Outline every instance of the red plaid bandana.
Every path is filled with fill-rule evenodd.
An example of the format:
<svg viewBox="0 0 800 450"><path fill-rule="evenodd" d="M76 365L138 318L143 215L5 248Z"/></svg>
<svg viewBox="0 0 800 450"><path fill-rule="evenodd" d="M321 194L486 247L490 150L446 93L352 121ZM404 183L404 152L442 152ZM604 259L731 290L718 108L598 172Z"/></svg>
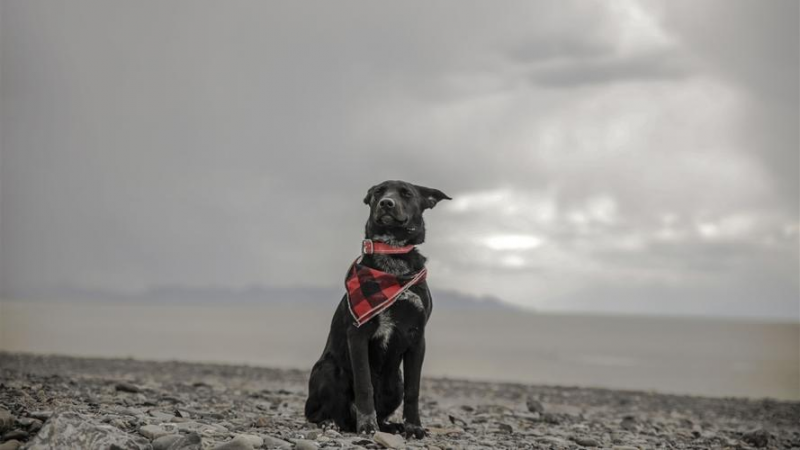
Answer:
<svg viewBox="0 0 800 450"><path fill-rule="evenodd" d="M345 280L345 285L348 297L348 305L351 313L356 322L356 326L359 327L395 303L399 296L412 286L425 280L427 272L425 268L412 276L400 277L360 264L360 256L352 265ZM364 254L377 253L406 253L412 250L414 246L402 247L392 247L382 243L374 242L380 246L371 247L368 252L366 242L372 242L367 240L362 248Z"/></svg>

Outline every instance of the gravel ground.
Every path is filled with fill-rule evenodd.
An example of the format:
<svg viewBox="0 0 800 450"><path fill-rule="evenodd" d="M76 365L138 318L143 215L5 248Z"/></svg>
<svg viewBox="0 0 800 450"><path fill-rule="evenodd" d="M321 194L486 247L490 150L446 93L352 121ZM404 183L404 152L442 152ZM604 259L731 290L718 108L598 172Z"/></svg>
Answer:
<svg viewBox="0 0 800 450"><path fill-rule="evenodd" d="M319 430L305 421L302 415L308 372L225 365L109 359L94 359L0 353L0 450L27 448L233 449L274 448L314 449L319 448L381 448L478 449L482 448L553 449L605 448L621 450L666 448L685 449L800 448L800 402L665 395L645 392L478 382L444 379L424 379L421 401L422 420L430 435L422 440L406 440L394 435L363 436Z"/></svg>

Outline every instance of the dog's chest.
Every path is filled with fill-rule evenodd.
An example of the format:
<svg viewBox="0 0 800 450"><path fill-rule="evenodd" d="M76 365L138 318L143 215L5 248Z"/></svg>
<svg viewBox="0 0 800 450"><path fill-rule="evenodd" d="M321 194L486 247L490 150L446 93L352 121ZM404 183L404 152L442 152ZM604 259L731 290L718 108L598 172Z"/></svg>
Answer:
<svg viewBox="0 0 800 450"><path fill-rule="evenodd" d="M376 342L385 350L386 350L393 335L404 324L399 323L402 315L403 309L411 308L418 313L424 313L424 304L420 296L413 292L409 289L400 294L393 306L382 312L376 318L378 326L371 339ZM405 275L409 273L411 269L407 262L399 259L376 254L375 261L379 269L395 275Z"/></svg>
<svg viewBox="0 0 800 450"><path fill-rule="evenodd" d="M424 305L422 300L419 295L410 291L404 291L398 298L396 302L393 306L382 312L376 318L378 325L371 339L379 344L383 350L387 349L390 341L394 333L400 332L407 333L409 328L407 323L402 323L400 319L404 315L402 309L411 308L419 314L424 314Z"/></svg>

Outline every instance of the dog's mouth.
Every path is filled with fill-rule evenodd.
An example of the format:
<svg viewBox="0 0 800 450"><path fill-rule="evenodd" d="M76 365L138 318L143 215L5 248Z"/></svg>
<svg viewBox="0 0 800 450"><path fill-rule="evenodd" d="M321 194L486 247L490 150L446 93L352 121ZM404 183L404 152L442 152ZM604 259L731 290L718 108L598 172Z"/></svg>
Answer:
<svg viewBox="0 0 800 450"><path fill-rule="evenodd" d="M380 225L387 226L401 226L406 224L408 220L407 218L400 218L386 212L378 212L373 218L374 222Z"/></svg>

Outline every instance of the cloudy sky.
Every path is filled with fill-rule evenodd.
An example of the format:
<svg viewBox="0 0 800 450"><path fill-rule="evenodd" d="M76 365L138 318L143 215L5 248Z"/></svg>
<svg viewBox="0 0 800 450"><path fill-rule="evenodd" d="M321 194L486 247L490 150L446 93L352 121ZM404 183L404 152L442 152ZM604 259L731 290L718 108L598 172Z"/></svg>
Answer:
<svg viewBox="0 0 800 450"><path fill-rule="evenodd" d="M3 296L22 299L65 287L132 293L163 285L214 287L339 285L345 268L357 254L367 211L361 201L368 187L385 179L401 179L441 189L455 199L427 213L431 286L496 296L511 303L541 310L798 318L798 104L798 3L717 1L619 2L562 1L480 2L209 2L3 1L0 5L0 288Z"/></svg>

